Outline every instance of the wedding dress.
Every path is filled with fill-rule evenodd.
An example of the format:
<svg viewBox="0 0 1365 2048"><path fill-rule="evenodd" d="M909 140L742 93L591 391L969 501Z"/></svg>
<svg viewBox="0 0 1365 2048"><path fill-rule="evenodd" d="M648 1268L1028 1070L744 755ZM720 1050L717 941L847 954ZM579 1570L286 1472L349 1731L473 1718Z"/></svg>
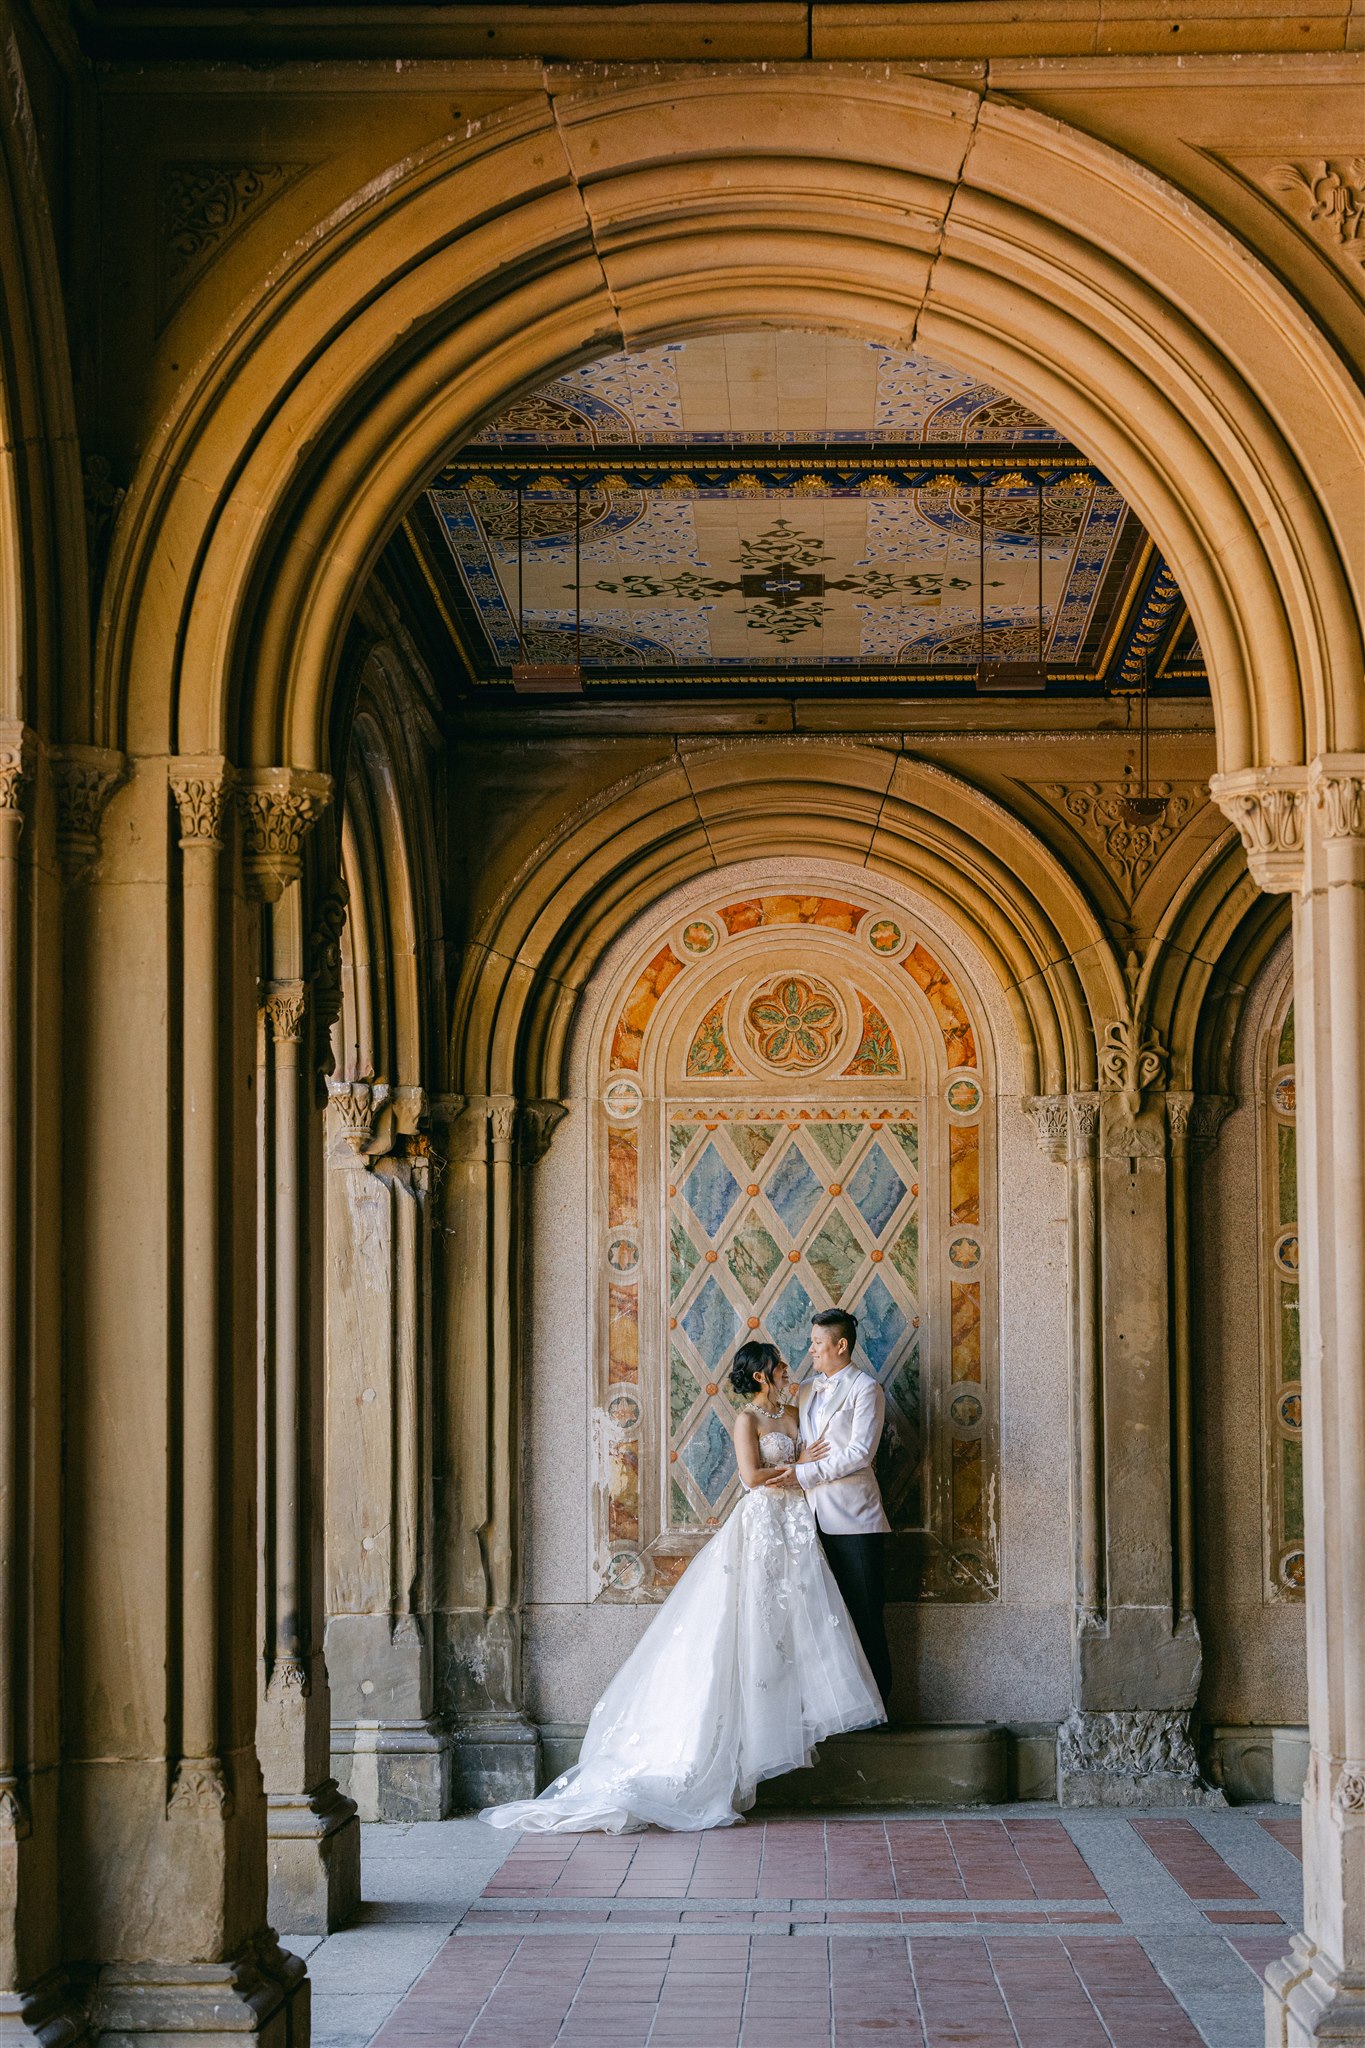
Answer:
<svg viewBox="0 0 1365 2048"><path fill-rule="evenodd" d="M593 1710L577 1764L535 1798L484 1809L480 1817L493 1825L531 1830L624 1832L650 1825L676 1830L698 1830L735 1823L752 1804L759 1781L811 1764L814 1745L827 1736L884 1721L883 1704L818 1540L814 1516L804 1494L791 1487L762 1486L744 1494L727 1520L689 1567ZM785 1432L773 1431L758 1438L764 1466L793 1462L797 1448Z"/></svg>

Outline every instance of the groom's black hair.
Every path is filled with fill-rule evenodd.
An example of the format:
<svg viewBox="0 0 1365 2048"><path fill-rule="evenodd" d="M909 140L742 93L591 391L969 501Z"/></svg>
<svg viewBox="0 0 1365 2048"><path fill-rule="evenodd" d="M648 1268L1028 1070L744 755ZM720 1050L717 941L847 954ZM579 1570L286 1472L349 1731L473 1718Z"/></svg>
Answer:
<svg viewBox="0 0 1365 2048"><path fill-rule="evenodd" d="M856 1316L834 1307L816 1312L811 1319L812 1327L828 1328L836 1342L845 1340L851 1359L857 1340L858 1324Z"/></svg>
<svg viewBox="0 0 1365 2048"><path fill-rule="evenodd" d="M747 1399L758 1390L760 1373L770 1377L775 1368L782 1363L781 1354L775 1345L759 1340L749 1340L739 1347L733 1358L729 1374L730 1381L737 1394Z"/></svg>

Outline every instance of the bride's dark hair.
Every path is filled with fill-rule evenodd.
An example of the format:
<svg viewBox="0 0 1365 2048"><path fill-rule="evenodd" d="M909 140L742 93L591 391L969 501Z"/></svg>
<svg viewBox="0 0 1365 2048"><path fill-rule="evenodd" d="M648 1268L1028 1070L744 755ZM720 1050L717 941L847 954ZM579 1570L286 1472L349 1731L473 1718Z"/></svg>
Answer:
<svg viewBox="0 0 1365 2048"><path fill-rule="evenodd" d="M771 1379L772 1372L782 1363L781 1354L773 1344L751 1339L739 1347L733 1358L729 1374L730 1382L736 1393L746 1399L751 1398L758 1390L760 1383L759 1374Z"/></svg>

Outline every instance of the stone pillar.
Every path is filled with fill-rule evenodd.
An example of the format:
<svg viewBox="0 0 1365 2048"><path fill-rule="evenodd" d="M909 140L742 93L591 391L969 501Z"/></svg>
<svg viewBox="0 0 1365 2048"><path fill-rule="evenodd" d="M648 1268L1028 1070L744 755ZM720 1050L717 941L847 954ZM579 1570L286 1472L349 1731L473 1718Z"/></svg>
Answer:
<svg viewBox="0 0 1365 2048"><path fill-rule="evenodd" d="M176 829L169 829L167 762L136 761L97 848L99 766L83 749L68 778L75 795L57 838L84 887L68 896L67 1104L70 1126L82 1131L81 1165L67 1174L67 1515L62 1813L63 1912L68 1953L89 1963L89 2032L111 2048L173 2038L184 2048L227 2032L306 2042L309 1998L303 1964L281 1952L266 1921L264 1804L253 1742L255 1605L247 1596L255 1538L249 1513L254 1425L249 1270L239 1253L252 1206L250 1154L238 1105L249 1100L248 982L240 967L248 914L233 886L235 838L223 801L229 773L220 759L169 764Z"/></svg>
<svg viewBox="0 0 1365 2048"><path fill-rule="evenodd" d="M24 970L36 963L33 926L38 897L30 831L28 860L21 865L21 843L38 751L35 735L18 721L0 721L0 2039L29 2048L75 2028L58 1937L58 1649L55 1610L60 1567L60 1406L60 1332L53 1329L43 1358L24 1276L43 1272L36 1222L25 1185L20 1130L33 1132L37 1073L32 1036L40 1001Z"/></svg>
<svg viewBox="0 0 1365 2048"><path fill-rule="evenodd" d="M244 791L248 874L265 901L258 1075L259 1247L259 1328L262 1448L259 1514L264 1576L264 1689L257 1720L257 1742L267 1795L270 1916L283 1933L326 1933L346 1923L360 1903L359 1832L354 1806L330 1776L330 1699L322 1639L322 1449L323 1435L322 1224L315 1169L319 1170L324 1130L314 1091L314 1017L311 928L305 914L301 845L331 795L327 777L274 769L248 779Z"/></svg>
<svg viewBox="0 0 1365 2048"><path fill-rule="evenodd" d="M417 1089L392 1093L383 1083L329 1083L331 1121L326 1195L327 1435L327 1663L332 1702L333 1772L365 1821L439 1820L449 1809L450 1740L434 1710L430 1571L432 1416L431 1297L433 1152L423 1130L425 1103Z"/></svg>
<svg viewBox="0 0 1365 2048"><path fill-rule="evenodd" d="M520 1320L523 1175L543 1154L565 1109L559 1103L517 1103L507 1096L472 1099L452 1123L444 1202L445 1410L439 1539L444 1563L440 1603L442 1697L454 1713L454 1804L473 1806L535 1794L539 1770L539 1737L522 1708L520 1473Z"/></svg>
<svg viewBox="0 0 1365 2048"><path fill-rule="evenodd" d="M1273 2048L1301 2048L1310 2041L1365 2042L1365 754L1319 756L1308 768L1254 771L1215 780L1212 793L1241 830L1253 876L1265 889L1297 892L1294 907L1307 1634L1310 1755L1304 1797L1305 1921L1287 1957L1267 1971L1267 2042Z"/></svg>
<svg viewBox="0 0 1365 2048"><path fill-rule="evenodd" d="M1071 1097L1069 1126L1076 1583L1073 1710L1058 1732L1058 1796L1063 1805L1133 1805L1222 1803L1200 1778L1189 1722L1201 1675L1200 1644L1191 1598L1192 1515L1188 1338L1180 1334L1187 1311L1185 1289L1169 1263L1174 1230L1184 1229L1188 1210L1182 1118L1178 1156L1168 1160L1164 1049L1143 1021L1137 960L1130 958L1124 1013L1106 1026L1100 1051L1098 1094Z"/></svg>

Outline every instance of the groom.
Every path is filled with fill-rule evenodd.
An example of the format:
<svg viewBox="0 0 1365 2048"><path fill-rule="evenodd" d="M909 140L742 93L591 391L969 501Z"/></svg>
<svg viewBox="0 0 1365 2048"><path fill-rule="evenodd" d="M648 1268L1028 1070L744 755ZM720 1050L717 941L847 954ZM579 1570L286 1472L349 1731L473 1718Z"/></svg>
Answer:
<svg viewBox="0 0 1365 2048"><path fill-rule="evenodd" d="M884 1422L885 1398L876 1381L850 1364L857 1335L856 1317L834 1308L819 1311L812 1317L811 1354L816 1377L801 1390L799 1413L802 1446L824 1439L829 1447L820 1459L795 1466L795 1477L808 1492L827 1560L848 1610L884 1704L889 1700L892 1672L884 1625L884 1542L889 1526L872 1466Z"/></svg>

